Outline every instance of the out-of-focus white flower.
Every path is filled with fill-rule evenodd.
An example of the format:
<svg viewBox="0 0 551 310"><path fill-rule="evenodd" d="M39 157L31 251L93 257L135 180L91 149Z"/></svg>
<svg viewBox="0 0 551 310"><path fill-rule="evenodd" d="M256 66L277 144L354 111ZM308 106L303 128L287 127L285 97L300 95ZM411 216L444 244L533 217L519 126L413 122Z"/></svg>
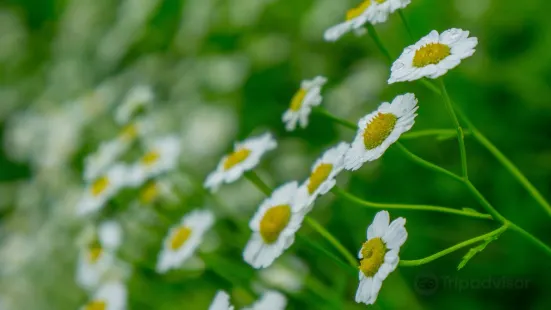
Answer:
<svg viewBox="0 0 551 310"><path fill-rule="evenodd" d="M130 175L128 167L122 164L116 164L109 169L105 174L91 182L87 185L81 198L77 205L77 214L82 216L96 211L102 208L113 196L117 194L120 189L128 184Z"/></svg>
<svg viewBox="0 0 551 310"><path fill-rule="evenodd" d="M287 124L285 127L287 131L293 131L296 127L297 121L303 129L308 125L308 118L311 112L312 107L320 105L322 100L321 91L322 86L327 82L326 77L318 76L311 80L306 80L302 81L300 89L296 92L291 101L290 107L284 114L282 118L283 122Z"/></svg>
<svg viewBox="0 0 551 310"><path fill-rule="evenodd" d="M395 270L399 262L399 250L406 240L408 235L405 226L406 220L400 217L396 219L389 224L389 213L386 211L381 211L376 214L372 224L367 228L367 241L363 244L358 256L360 260L359 284L355 299L359 303L371 304L375 303L383 282L391 272Z"/></svg>
<svg viewBox="0 0 551 310"><path fill-rule="evenodd" d="M211 228L214 223L214 216L209 210L194 210L183 217L178 225L172 227L165 238L163 243L163 247L159 254L156 269L158 273L164 273L171 269L179 268L187 260L192 257L197 248L203 240L204 234Z"/></svg>
<svg viewBox="0 0 551 310"><path fill-rule="evenodd" d="M153 103L154 95L151 87L144 85L139 85L132 88L128 93L120 106L116 109L115 114L115 119L118 124L122 125L126 124L132 120L140 111L145 110L150 108Z"/></svg>
<svg viewBox="0 0 551 310"><path fill-rule="evenodd" d="M380 105L377 110L363 117L358 124L358 130L355 138L344 158L344 165L346 170L358 170L366 161L373 161L381 157L388 148L391 145L398 140L401 134L411 129L414 123L417 107L417 100L413 94L409 93L397 96L391 103L385 102Z"/></svg>
<svg viewBox="0 0 551 310"><path fill-rule="evenodd" d="M250 138L242 142L239 142L234 145L234 149L232 153L224 156L217 166L216 170L209 175L206 180L204 186L212 191L216 191L222 183L232 183L241 177L244 172L254 169L259 164L260 160L265 153L276 148L277 143L269 132L265 134L257 137Z"/></svg>
<svg viewBox="0 0 551 310"><path fill-rule="evenodd" d="M125 310L127 306L127 290L124 284L120 282L108 282L99 287L95 293L92 299L86 304L79 309L81 310Z"/></svg>
<svg viewBox="0 0 551 310"><path fill-rule="evenodd" d="M302 195L298 195L298 182L289 182L274 190L271 196L263 201L258 210L250 221L249 226L253 233L245 248L243 255L245 261L256 269L265 268L271 265L274 261L279 256L294 243L295 234L301 226L303 221L306 207L306 200Z"/></svg>
<svg viewBox="0 0 551 310"><path fill-rule="evenodd" d="M110 268L113 268L116 261L115 253L122 241L122 230L119 224L114 221L106 221L99 225L96 239L88 243L85 247L81 248L77 265L76 282L82 287L86 289L92 289L98 286Z"/></svg>
<svg viewBox="0 0 551 310"><path fill-rule="evenodd" d="M243 310L284 310L287 304L287 300L285 296L279 292L271 290L263 293L259 300L252 305L248 307L243 308Z"/></svg>
<svg viewBox="0 0 551 310"><path fill-rule="evenodd" d="M391 84L397 82L418 80L424 77L435 79L443 75L449 70L459 65L462 60L473 55L478 42L477 37L469 37L469 31L465 31L461 29L454 28L445 31L441 34L434 30L413 45L407 47L400 56L393 64L391 68L391 75L387 83Z"/></svg>
<svg viewBox="0 0 551 310"><path fill-rule="evenodd" d="M230 303L230 296L224 291L218 291L209 307L209 310L233 310L234 308Z"/></svg>
<svg viewBox="0 0 551 310"><path fill-rule="evenodd" d="M180 153L180 142L178 138L174 136L166 136L153 140L147 148L147 152L141 157L139 161L133 164L131 168L131 179L130 181L133 186L139 186L149 179L171 170L177 167Z"/></svg>
<svg viewBox="0 0 551 310"><path fill-rule="evenodd" d="M84 173L84 180L89 181L97 178L109 168L119 157L123 155L138 138L142 138L149 133L151 126L150 122L146 119L139 119L123 127L117 137L106 142L101 143L98 149L95 153L89 155L85 158Z"/></svg>
<svg viewBox="0 0 551 310"><path fill-rule="evenodd" d="M276 262L268 268L259 271L259 276L263 282L267 284L271 287L276 288L291 293L297 293L302 289L304 280L308 273L308 266L298 258L293 256L288 257L284 257Z"/></svg>
<svg viewBox="0 0 551 310"><path fill-rule="evenodd" d="M172 199L178 199L174 195L174 193L172 189L172 185L169 181L165 180L154 180L145 184L145 186L140 190L139 197L139 202L143 205L150 205L154 203L160 199L165 197Z"/></svg>
<svg viewBox="0 0 551 310"><path fill-rule="evenodd" d="M316 161L312 167L311 173L308 179L303 184L300 190L307 198L307 205L311 208L314 202L319 195L324 195L334 187L336 183L335 177L344 169L344 156L350 147L347 143L341 142L336 146L328 150Z"/></svg>

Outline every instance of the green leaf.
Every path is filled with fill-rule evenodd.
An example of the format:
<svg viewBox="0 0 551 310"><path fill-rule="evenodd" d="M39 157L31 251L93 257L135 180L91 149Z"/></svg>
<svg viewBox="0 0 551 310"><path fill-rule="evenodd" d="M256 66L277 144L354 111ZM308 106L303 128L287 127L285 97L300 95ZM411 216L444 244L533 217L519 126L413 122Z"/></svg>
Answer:
<svg viewBox="0 0 551 310"><path fill-rule="evenodd" d="M483 243L475 247L471 248L463 258L459 264L457 270L461 270L475 255L481 252L485 249L487 245L493 241L498 239L499 235L495 235L485 239ZM468 208L463 208L466 209Z"/></svg>

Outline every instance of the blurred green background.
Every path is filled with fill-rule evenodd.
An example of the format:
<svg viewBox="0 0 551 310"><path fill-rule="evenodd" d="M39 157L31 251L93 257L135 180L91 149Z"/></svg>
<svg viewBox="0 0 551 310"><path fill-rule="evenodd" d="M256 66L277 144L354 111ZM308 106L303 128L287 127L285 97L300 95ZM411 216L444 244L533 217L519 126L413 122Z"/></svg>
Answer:
<svg viewBox="0 0 551 310"><path fill-rule="evenodd" d="M416 82L386 85L390 67L369 36L348 35L335 43L323 42L323 30L341 20L345 11L359 1L314 0L1 0L0 5L0 130L3 148L0 159L0 300L7 309L74 309L86 300L86 295L74 283L75 239L83 222L72 217L69 195L81 186L82 159L117 130L109 116L117 101L99 111L93 119L77 130L70 126L58 128L66 119L62 112L99 85L110 85L119 98L131 86L140 82L152 85L159 100L154 112L158 132L175 132L181 135L186 179L181 188L185 202L168 210L175 220L188 209L214 202L190 186L194 180L202 181L234 141L270 129L278 138L280 146L264 160L258 173L273 186L308 176L310 166L323 150L342 140L350 141L354 133L314 114L307 129L286 133L280 120L301 80L320 75L328 77L322 105L331 112L354 122L397 94L413 91L419 99L418 117L413 130L453 127L441 99ZM393 56L428 32L456 27L468 30L480 40L475 54L445 76L449 93L482 132L519 167L547 199L551 199L551 34L549 1L477 0L416 0L404 10L415 38L410 40L397 14L376 29ZM369 307L353 303L358 279L319 252L298 241L284 256L297 256L308 268L303 290L289 295L289 309L551 309L551 259L513 232L507 232L478 255L460 272L456 268L466 250L459 251L421 267L399 267L384 283L376 305ZM206 255L205 262L227 271L236 269L216 260L221 256L241 267L232 281L207 268L198 272L176 272L162 277L146 267L154 262L167 226L152 232L130 229L132 217L125 220L125 248L146 266L136 265L128 284L130 309L206 309L217 289L227 289L239 305L251 302L234 281L247 288L258 276L240 259L248 234L237 231L235 223L246 224L263 196L245 180L224 187L218 198L227 208L217 211L217 250ZM483 210L461 184L426 170L407 160L397 149L391 148L382 159L353 173L343 172L338 183L360 197L377 202L427 204ZM479 144L468 136L466 140L471 180L501 213L551 245L550 219L514 178ZM401 259L418 259L498 227L494 222L433 213L393 211L391 217L406 216L409 238L401 252ZM354 253L365 239L365 231L376 212L338 199L329 194L318 202L313 214ZM403 142L418 155L459 173L460 167L456 141L425 138ZM317 234L304 226L301 233L326 244ZM43 162L51 150L53 159Z"/></svg>

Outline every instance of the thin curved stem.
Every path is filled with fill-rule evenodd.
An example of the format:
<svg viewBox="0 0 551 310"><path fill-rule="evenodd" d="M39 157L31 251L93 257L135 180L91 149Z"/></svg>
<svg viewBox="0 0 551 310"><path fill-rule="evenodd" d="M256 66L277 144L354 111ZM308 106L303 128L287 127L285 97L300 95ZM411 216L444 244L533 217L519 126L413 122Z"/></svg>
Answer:
<svg viewBox="0 0 551 310"><path fill-rule="evenodd" d="M457 133L457 137L460 151L462 171L462 175L464 179L468 179L468 170L464 137L463 131L458 119L455 113L451 100L446 89L445 84L443 78L439 79L440 83L442 98L443 96L448 111L453 121L456 128Z"/></svg>
<svg viewBox="0 0 551 310"><path fill-rule="evenodd" d="M491 214L493 218L503 223L505 223L507 220L495 209L469 180L465 180L464 182L467 188L480 203L484 208L487 212Z"/></svg>
<svg viewBox="0 0 551 310"><path fill-rule="evenodd" d="M358 268L355 266L353 267L343 260L334 254L330 252L321 245L316 242L305 237L300 234L297 234L297 240L306 244L312 248L315 249L321 253L325 254L326 256L330 258L341 267L355 276L357 275Z"/></svg>
<svg viewBox="0 0 551 310"><path fill-rule="evenodd" d="M410 132L405 133L401 135L400 139L404 140L408 140L427 137L434 136L436 136L436 138L445 138L452 137L456 136L456 130L454 129L428 129L426 130L418 130ZM470 131L466 130L464 130L464 134L466 135L470 134Z"/></svg>
<svg viewBox="0 0 551 310"><path fill-rule="evenodd" d="M389 52L386 48L382 42L375 29L373 25L369 23L367 23L368 32L371 37L374 41L380 50L390 63L392 62L392 58Z"/></svg>
<svg viewBox="0 0 551 310"><path fill-rule="evenodd" d="M257 175L255 171L251 170L244 173L245 177L254 185L264 194L269 197L272 193L272 189Z"/></svg>
<svg viewBox="0 0 551 310"><path fill-rule="evenodd" d="M330 119L335 122L348 128L353 130L357 130L357 124L354 123L340 118L333 115L323 108L321 107L314 107L314 111Z"/></svg>
<svg viewBox="0 0 551 310"><path fill-rule="evenodd" d="M531 234L520 227L513 223L510 223L511 229L517 232L533 243L533 244L537 246L551 256L551 248Z"/></svg>
<svg viewBox="0 0 551 310"><path fill-rule="evenodd" d="M454 179L458 181L463 182L463 180L461 177L450 171L441 167L421 158L410 151L403 145L400 142L396 142L396 146L406 155L412 160L417 163L427 168L437 172L441 173Z"/></svg>
<svg viewBox="0 0 551 310"><path fill-rule="evenodd" d="M334 187L332 190L333 193L354 203L367 207L379 209L387 209L410 210L414 210L436 212L452 214L475 218L483 219L487 219L491 220L493 218L489 214L485 214L479 213L472 211L467 211L444 207L436 206L424 205L394 204L378 203L364 200L352 194L347 192L340 188Z"/></svg>
<svg viewBox="0 0 551 310"><path fill-rule="evenodd" d="M551 205L538 190L526 177L518 168L515 164L508 159L501 151L478 130L462 110L452 101L452 103L460 118L466 123L474 138L496 158L531 195L547 214L551 216ZM441 96L441 90L430 81L426 79L421 79L420 82L430 90Z"/></svg>
<svg viewBox="0 0 551 310"><path fill-rule="evenodd" d="M400 260L399 265L403 267L416 266L426 264L444 256L460 249L482 241L494 236L499 235L509 228L509 225L506 223L498 229L486 234L467 240L446 249L424 258L415 260Z"/></svg>
<svg viewBox="0 0 551 310"><path fill-rule="evenodd" d="M305 218L305 222L321 235L339 251L343 256L352 266L357 267L357 260L335 237L313 218L306 216ZM257 187L261 191L267 196L270 196L273 190L252 170L245 173L245 177Z"/></svg>
<svg viewBox="0 0 551 310"><path fill-rule="evenodd" d="M342 255L348 262L352 266L356 268L358 265L357 260L339 241L320 224L317 221L310 217L306 216L305 221L308 225L316 231L331 243Z"/></svg>
<svg viewBox="0 0 551 310"><path fill-rule="evenodd" d="M398 12L401 19L403 23L410 38L411 39L413 40L414 37L408 22L404 14L402 9L398 9Z"/></svg>

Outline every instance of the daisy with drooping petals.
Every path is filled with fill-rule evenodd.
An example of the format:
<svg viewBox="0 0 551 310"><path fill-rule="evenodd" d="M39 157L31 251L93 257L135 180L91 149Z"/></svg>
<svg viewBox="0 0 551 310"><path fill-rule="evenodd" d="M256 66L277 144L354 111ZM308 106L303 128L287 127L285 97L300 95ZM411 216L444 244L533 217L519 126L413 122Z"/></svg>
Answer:
<svg viewBox="0 0 551 310"><path fill-rule="evenodd" d="M77 204L77 215L85 215L99 210L122 188L127 185L129 178L129 168L122 164L116 164L109 169L105 174L99 177L85 187L85 192Z"/></svg>
<svg viewBox="0 0 551 310"><path fill-rule="evenodd" d="M219 163L215 171L208 176L204 184L205 188L209 188L211 191L215 191L224 183L231 183L235 181L243 175L243 173L252 169L258 165L262 156L267 152L276 148L277 143L269 132L260 136L247 139L246 141L235 143L233 152L223 157Z"/></svg>
<svg viewBox="0 0 551 310"><path fill-rule="evenodd" d="M389 224L389 215L387 211L380 211L376 215L372 223L367 230L367 240L363 245L358 255L360 260L359 284L355 299L357 303L373 304L376 300L383 282L391 272L395 270L399 262L399 250L406 240L408 235L404 226L407 221L403 218L397 218Z"/></svg>
<svg viewBox="0 0 551 310"><path fill-rule="evenodd" d="M454 28L445 31L441 34L434 30L413 45L407 47L391 67L391 75L387 83L391 84L397 82L417 80L426 77L435 79L443 75L449 70L459 65L462 59L468 58L474 54L478 39L475 37L469 37L469 32L461 29Z"/></svg>
<svg viewBox="0 0 551 310"><path fill-rule="evenodd" d="M248 307L243 308L243 310L284 310L287 304L287 300L285 296L279 292L271 290L264 293L259 300L252 305Z"/></svg>
<svg viewBox="0 0 551 310"><path fill-rule="evenodd" d="M243 255L245 261L256 269L265 268L271 265L274 261L279 256L294 243L295 235L301 225L304 218L306 206L306 200L299 193L298 183L294 181L285 184L274 190L271 196L263 201L255 215L252 218L249 225L253 233L245 248Z"/></svg>
<svg viewBox="0 0 551 310"><path fill-rule="evenodd" d="M356 7L351 9L347 11L345 21L330 28L325 31L324 36L324 40L332 42L338 40L341 36L353 30L358 35L365 33L364 25L368 22L372 15L372 0L365 0Z"/></svg>
<svg viewBox="0 0 551 310"><path fill-rule="evenodd" d="M300 89L296 92L291 101L290 108L283 114L282 121L287 124L285 127L287 131L293 131L296 127L297 121L303 129L308 125L308 118L311 112L313 106L317 106L321 103L322 97L320 93L322 87L327 81L326 77L318 76L314 78L315 79L302 81Z"/></svg>
<svg viewBox="0 0 551 310"><path fill-rule="evenodd" d="M209 310L233 310L234 308L230 303L230 296L224 291L218 291L213 300L213 301L209 307Z"/></svg>
<svg viewBox="0 0 551 310"><path fill-rule="evenodd" d="M127 305L127 292L126 288L123 283L117 282L109 282L101 286L96 292L91 300L86 304L79 309L81 310L125 310Z"/></svg>
<svg viewBox="0 0 551 310"><path fill-rule="evenodd" d="M410 4L412 0L372 0L372 10L369 21L373 24L382 23L387 21L389 15L399 9L404 8Z"/></svg>
<svg viewBox="0 0 551 310"><path fill-rule="evenodd" d="M307 205L311 208L316 198L320 195L324 195L334 187L336 183L335 178L344 168L344 156L350 146L346 143L342 142L336 146L326 151L314 164L311 171L311 174L301 187L303 194L307 196Z"/></svg>
<svg viewBox="0 0 551 310"><path fill-rule="evenodd" d="M167 136L155 140L147 147L148 151L141 157L139 161L132 166L131 171L131 181L133 186L139 186L149 179L171 170L177 166L180 153L180 142L178 138L173 136Z"/></svg>
<svg viewBox="0 0 551 310"><path fill-rule="evenodd" d="M132 88L128 93L122 103L115 112L115 119L117 123L122 125L126 124L132 120L136 114L140 112L140 110L146 109L150 107L154 99L154 95L151 87L143 85L139 85Z"/></svg>
<svg viewBox="0 0 551 310"><path fill-rule="evenodd" d="M87 246L80 251L76 275L76 282L84 288L89 289L96 287L109 269L113 267L116 260L115 253L122 241L122 230L119 224L114 221L107 221L101 223L98 228L96 239L89 242Z"/></svg>
<svg viewBox="0 0 551 310"><path fill-rule="evenodd" d="M383 153L387 150L389 146L398 140L401 134L411 129L413 125L416 116L415 112L418 108L417 101L414 94L408 93L406 94L397 96L391 103L385 102L380 105L377 110L365 116L359 121L357 134L349 149L346 153L344 159L344 167L348 170L358 170L365 162L375 160L381 157Z"/></svg>
<svg viewBox="0 0 551 310"><path fill-rule="evenodd" d="M197 248L202 242L204 234L211 228L214 223L214 216L210 211L204 210L194 210L182 218L180 223L170 229L164 240L162 249L159 255L156 268L157 272L164 273L171 269L179 268L187 259L191 258Z"/></svg>

